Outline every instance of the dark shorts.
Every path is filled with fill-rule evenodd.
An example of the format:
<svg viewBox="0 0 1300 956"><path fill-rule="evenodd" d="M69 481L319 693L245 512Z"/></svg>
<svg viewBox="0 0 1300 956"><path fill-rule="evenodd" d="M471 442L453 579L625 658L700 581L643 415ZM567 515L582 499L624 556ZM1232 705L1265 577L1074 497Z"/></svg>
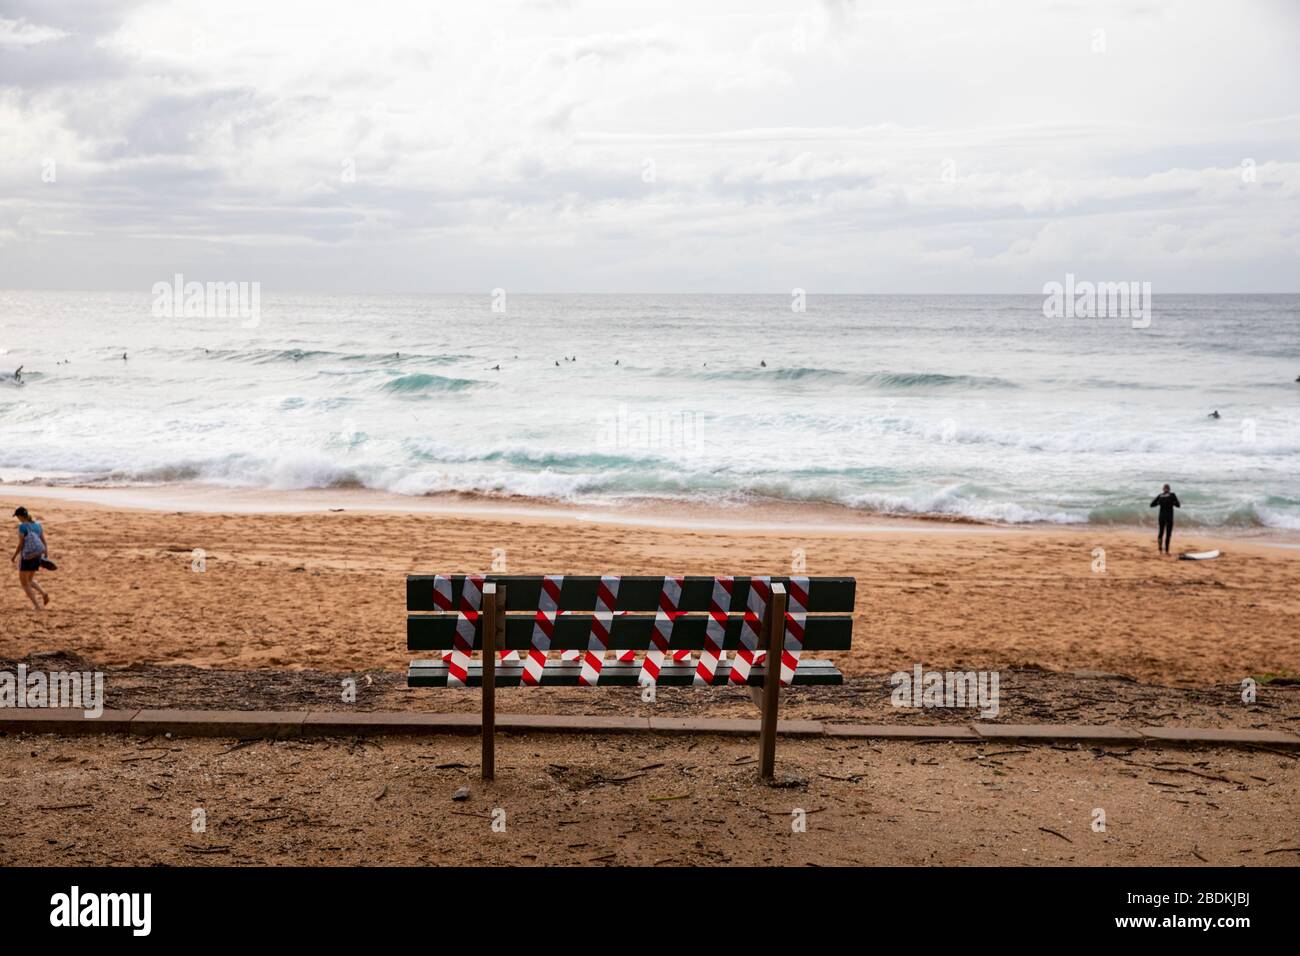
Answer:
<svg viewBox="0 0 1300 956"><path fill-rule="evenodd" d="M41 558L39 556L32 558L20 558L20 571L25 572L33 572L39 570Z"/></svg>

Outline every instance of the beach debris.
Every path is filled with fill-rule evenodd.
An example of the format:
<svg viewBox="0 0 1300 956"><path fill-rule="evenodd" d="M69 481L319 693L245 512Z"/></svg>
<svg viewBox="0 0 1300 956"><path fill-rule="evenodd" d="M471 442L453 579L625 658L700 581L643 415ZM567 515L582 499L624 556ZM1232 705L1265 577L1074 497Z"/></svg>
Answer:
<svg viewBox="0 0 1300 956"><path fill-rule="evenodd" d="M602 777L600 782L614 784L627 782L645 775L649 771L645 770L641 770L614 777Z"/></svg>
<svg viewBox="0 0 1300 956"><path fill-rule="evenodd" d="M841 776L820 772L819 771L818 776L824 778L844 782L857 783L867 775L864 773L854 774L847 776Z"/></svg>
<svg viewBox="0 0 1300 956"><path fill-rule="evenodd" d="M127 763L131 763L143 761L155 761L164 758L170 751L163 749L162 753L147 755L141 755L123 758L119 758L119 762Z"/></svg>
<svg viewBox="0 0 1300 956"><path fill-rule="evenodd" d="M460 786L454 793L452 797L452 801L462 802L467 801L470 796L470 790L468 786Z"/></svg>
<svg viewBox="0 0 1300 956"><path fill-rule="evenodd" d="M778 789L799 789L806 788L809 783L808 778L794 774L786 774L767 781L767 786Z"/></svg>
<svg viewBox="0 0 1300 956"><path fill-rule="evenodd" d="M231 747L225 750L217 752L216 756L219 756L234 752L259 742L259 738L249 738L251 739L241 740Z"/></svg>
<svg viewBox="0 0 1300 956"><path fill-rule="evenodd" d="M1063 834L1053 829L1039 826L1038 829L1043 832L1051 834L1060 838L1068 843L1072 843L1073 841Z"/></svg>

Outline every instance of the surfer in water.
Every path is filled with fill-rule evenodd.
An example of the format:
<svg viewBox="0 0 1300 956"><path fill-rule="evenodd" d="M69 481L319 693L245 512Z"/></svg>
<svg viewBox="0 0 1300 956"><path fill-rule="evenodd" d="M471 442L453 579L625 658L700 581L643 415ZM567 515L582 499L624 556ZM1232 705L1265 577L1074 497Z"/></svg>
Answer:
<svg viewBox="0 0 1300 956"><path fill-rule="evenodd" d="M1177 496L1171 490L1170 485L1164 484L1161 492L1152 500L1150 507L1159 507L1157 540L1158 550L1168 554L1174 521L1174 508L1181 508L1181 504Z"/></svg>

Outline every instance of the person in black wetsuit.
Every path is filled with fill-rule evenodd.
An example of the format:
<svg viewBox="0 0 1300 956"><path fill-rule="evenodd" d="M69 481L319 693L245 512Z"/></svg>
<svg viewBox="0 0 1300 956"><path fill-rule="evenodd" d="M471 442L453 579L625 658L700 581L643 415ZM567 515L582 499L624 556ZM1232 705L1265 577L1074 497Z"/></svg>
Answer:
<svg viewBox="0 0 1300 956"><path fill-rule="evenodd" d="M1161 492L1152 500L1150 507L1159 507L1157 541L1158 549L1168 554L1174 521L1174 508L1180 508L1181 504L1177 496L1171 490L1169 485L1165 484Z"/></svg>

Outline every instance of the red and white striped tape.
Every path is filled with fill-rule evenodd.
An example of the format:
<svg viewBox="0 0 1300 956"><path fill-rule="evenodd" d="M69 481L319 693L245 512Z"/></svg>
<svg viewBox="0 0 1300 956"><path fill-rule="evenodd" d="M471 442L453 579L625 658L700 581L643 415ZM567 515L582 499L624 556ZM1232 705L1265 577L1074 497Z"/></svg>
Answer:
<svg viewBox="0 0 1300 956"><path fill-rule="evenodd" d="M451 580L449 576L443 575L436 575L433 584L433 602L436 609L442 612L451 612L455 607L452 595ZM444 649L441 653L441 658L444 662L449 661L452 653L451 649Z"/></svg>
<svg viewBox="0 0 1300 956"><path fill-rule="evenodd" d="M561 589L563 582L563 575L548 575L543 578L531 641L531 647L525 660L522 676L523 684L538 686L541 681L553 635Z"/></svg>
<svg viewBox="0 0 1300 956"><path fill-rule="evenodd" d="M747 684L751 667L762 658L763 653L759 648L763 620L771 594L770 577L751 577L741 633L741 645L733 661L730 678L732 683Z"/></svg>
<svg viewBox="0 0 1300 956"><path fill-rule="evenodd" d="M593 617L588 646L583 659L579 677L580 684L584 686L597 686L603 665L620 581L620 576L602 576L597 590L596 607Z"/></svg>
<svg viewBox="0 0 1300 956"><path fill-rule="evenodd" d="M808 577L791 577L787 586L789 600L780 672L782 685L787 686L791 684L798 666L803 645L804 633L806 621L810 581Z"/></svg>
<svg viewBox="0 0 1300 956"><path fill-rule="evenodd" d="M674 623L677 617L683 583L683 577L665 576L657 607L652 638L653 648L646 653L638 680L641 685L656 684L665 655L668 651L669 643Z"/></svg>
<svg viewBox="0 0 1300 956"><path fill-rule="evenodd" d="M466 685L478 617L481 606L484 575L465 575L457 610L456 630L453 650L444 653L444 659L448 664L448 686L462 687ZM434 603L439 610L450 611L453 606L451 576L437 575L434 582Z"/></svg>
<svg viewBox="0 0 1300 956"><path fill-rule="evenodd" d="M728 577L715 577L704 644L694 675L694 685L708 685L712 684L718 662L722 655L726 629L731 602L733 579Z"/></svg>

